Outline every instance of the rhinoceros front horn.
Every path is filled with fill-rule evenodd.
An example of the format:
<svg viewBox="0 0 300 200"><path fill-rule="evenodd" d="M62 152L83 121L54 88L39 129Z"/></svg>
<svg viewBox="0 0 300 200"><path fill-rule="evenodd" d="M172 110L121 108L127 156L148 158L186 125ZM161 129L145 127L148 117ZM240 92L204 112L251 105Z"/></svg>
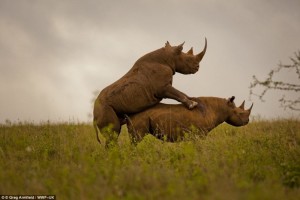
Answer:
<svg viewBox="0 0 300 200"><path fill-rule="evenodd" d="M251 106L247 111L249 112L249 116L250 114L253 106L253 102Z"/></svg>
<svg viewBox="0 0 300 200"><path fill-rule="evenodd" d="M206 52L207 46L207 40L205 37L205 45L203 51L196 55L197 57L198 62L200 62L204 56Z"/></svg>

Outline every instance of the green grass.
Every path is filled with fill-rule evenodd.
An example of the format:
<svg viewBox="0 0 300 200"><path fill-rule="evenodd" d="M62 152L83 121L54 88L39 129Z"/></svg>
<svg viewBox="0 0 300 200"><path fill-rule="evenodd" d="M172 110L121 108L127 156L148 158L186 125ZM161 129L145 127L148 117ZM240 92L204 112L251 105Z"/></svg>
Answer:
<svg viewBox="0 0 300 200"><path fill-rule="evenodd" d="M59 199L273 199L299 199L300 193L300 120L286 119L271 121L255 121L244 127L238 128L224 124L216 128L205 137L173 144L160 141L149 135L145 137L143 141L136 146L130 144L126 127L122 131L119 140L119 145L108 150L97 143L93 127L85 124L50 124L34 125L30 124L6 125L0 125L0 194L54 194Z"/></svg>

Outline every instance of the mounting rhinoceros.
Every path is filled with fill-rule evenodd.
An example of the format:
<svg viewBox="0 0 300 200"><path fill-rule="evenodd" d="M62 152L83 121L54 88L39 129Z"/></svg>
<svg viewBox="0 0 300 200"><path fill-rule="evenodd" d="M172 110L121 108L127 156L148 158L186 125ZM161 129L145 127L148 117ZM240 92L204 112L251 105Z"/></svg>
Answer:
<svg viewBox="0 0 300 200"><path fill-rule="evenodd" d="M234 96L228 99L224 99L215 97L205 97L191 98L203 106L192 109L194 110L189 110L180 104L174 105L160 103L142 112L136 114L130 115L127 120L128 132L130 133L133 142L140 142L144 136L149 133L160 139L164 139L167 141L173 142L181 140L184 136L184 134L192 133L196 130L200 131L200 133L205 135L211 130L220 124L224 122L234 126L241 126L246 125L249 121L249 117L253 104L251 106L248 110L244 110L244 102L238 107L236 107L234 101L235 97Z"/></svg>
<svg viewBox="0 0 300 200"><path fill-rule="evenodd" d="M173 76L176 72L184 74L192 74L197 72L199 68L199 64L205 54L207 46L207 42L205 38L205 46L202 52L196 55L193 55L192 49L187 53L182 53L183 45L184 43L178 46L171 46L168 41L164 47L145 55L136 61L132 68L121 78L101 91L94 104L94 109L93 113L94 117L94 126L96 131L97 139L99 141L97 126L104 135L106 137L107 143L115 139L111 132L120 133L121 125L125 123L125 119L124 114L131 114L140 112L158 103L164 98L169 98L174 99L182 103L187 107L191 109L197 106L197 102L192 100L185 94L172 87L172 82ZM111 129L107 129L108 125Z"/></svg>

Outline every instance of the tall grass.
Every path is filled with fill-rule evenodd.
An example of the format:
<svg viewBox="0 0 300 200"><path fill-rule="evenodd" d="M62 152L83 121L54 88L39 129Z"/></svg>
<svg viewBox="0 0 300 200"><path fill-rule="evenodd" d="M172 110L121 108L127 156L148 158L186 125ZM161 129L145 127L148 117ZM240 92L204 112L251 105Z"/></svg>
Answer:
<svg viewBox="0 0 300 200"><path fill-rule="evenodd" d="M291 119L287 120L282 119L273 121L255 121L244 127L237 128L224 124L216 128L205 137L176 143L169 143L160 141L151 136L147 136L136 146L130 144L126 127L123 127L119 140L119 145L108 150L97 143L93 127L85 124L48 124L34 125L30 124L6 125L0 125L0 194L54 194L59 199L281 199L299 199L300 193L300 121Z"/></svg>

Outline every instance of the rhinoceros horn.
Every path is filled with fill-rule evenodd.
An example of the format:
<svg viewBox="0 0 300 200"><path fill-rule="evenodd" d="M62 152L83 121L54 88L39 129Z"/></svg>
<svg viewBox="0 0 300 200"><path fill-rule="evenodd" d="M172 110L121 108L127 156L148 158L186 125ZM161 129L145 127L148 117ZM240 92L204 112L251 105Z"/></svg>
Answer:
<svg viewBox="0 0 300 200"><path fill-rule="evenodd" d="M239 108L244 109L244 107L245 101L243 101L241 105L240 104Z"/></svg>
<svg viewBox="0 0 300 200"><path fill-rule="evenodd" d="M191 47L191 48L187 53L187 54L192 55L193 55L193 47Z"/></svg>
<svg viewBox="0 0 300 200"><path fill-rule="evenodd" d="M249 112L250 115L253 105L253 102L251 106L247 111Z"/></svg>
<svg viewBox="0 0 300 200"><path fill-rule="evenodd" d="M205 45L203 51L196 55L198 62L200 62L204 56L206 52L207 46L207 40L205 37Z"/></svg>

